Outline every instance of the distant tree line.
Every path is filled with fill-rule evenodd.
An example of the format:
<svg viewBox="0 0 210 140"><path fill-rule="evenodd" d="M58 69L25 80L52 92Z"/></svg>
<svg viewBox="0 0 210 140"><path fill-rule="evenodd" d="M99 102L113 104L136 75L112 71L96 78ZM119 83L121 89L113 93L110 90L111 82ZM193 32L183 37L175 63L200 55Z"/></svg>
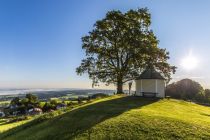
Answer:
<svg viewBox="0 0 210 140"><path fill-rule="evenodd" d="M210 104L210 89L205 89L197 82L190 79L184 79L179 81L168 85L166 88L166 96L170 96L170 97L178 99L189 100L201 103L206 103Z"/></svg>

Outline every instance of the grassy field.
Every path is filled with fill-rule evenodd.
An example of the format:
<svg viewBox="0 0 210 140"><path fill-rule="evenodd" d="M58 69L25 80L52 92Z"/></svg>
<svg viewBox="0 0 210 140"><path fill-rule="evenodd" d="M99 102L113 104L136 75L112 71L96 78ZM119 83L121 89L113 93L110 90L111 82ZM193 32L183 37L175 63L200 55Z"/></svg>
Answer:
<svg viewBox="0 0 210 140"><path fill-rule="evenodd" d="M9 101L0 101L0 106L5 106L9 104L11 102Z"/></svg>
<svg viewBox="0 0 210 140"><path fill-rule="evenodd" d="M6 119L0 119L0 133L2 133L8 130L21 125L29 121L30 120L26 120L12 123L8 123Z"/></svg>
<svg viewBox="0 0 210 140"><path fill-rule="evenodd" d="M54 140L65 139L63 140L75 139L79 140L84 139L98 140L103 139L175 139L210 139L210 108L188 102L170 99L171 100L164 99L162 100L137 97L113 96L107 98L95 101L77 108L64 114L45 120L36 119L7 131L2 132L0 135L0 140L14 140L18 139L25 140L44 140L49 139Z"/></svg>

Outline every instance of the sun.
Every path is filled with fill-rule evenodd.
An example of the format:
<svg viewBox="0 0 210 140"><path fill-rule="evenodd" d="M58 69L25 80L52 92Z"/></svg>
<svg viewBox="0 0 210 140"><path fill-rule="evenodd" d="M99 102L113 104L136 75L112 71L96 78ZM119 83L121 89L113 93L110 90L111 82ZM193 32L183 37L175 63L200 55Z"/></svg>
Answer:
<svg viewBox="0 0 210 140"><path fill-rule="evenodd" d="M181 65L184 69L188 70L192 70L196 68L198 65L198 59L194 56L191 54L189 54L189 55L182 59Z"/></svg>

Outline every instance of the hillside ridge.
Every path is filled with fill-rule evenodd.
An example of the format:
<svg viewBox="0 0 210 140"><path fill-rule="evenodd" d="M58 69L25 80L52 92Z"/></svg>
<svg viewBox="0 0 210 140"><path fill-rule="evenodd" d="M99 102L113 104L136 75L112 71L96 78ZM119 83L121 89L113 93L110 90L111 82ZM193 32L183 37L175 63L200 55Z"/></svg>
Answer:
<svg viewBox="0 0 210 140"><path fill-rule="evenodd" d="M57 139L100 139L151 139L210 139L210 108L192 103L179 100L169 99L156 99L128 96L117 95L95 101L89 104L84 105L66 113L44 121L38 121L34 120L0 134L0 139L5 140L26 139L28 140Z"/></svg>

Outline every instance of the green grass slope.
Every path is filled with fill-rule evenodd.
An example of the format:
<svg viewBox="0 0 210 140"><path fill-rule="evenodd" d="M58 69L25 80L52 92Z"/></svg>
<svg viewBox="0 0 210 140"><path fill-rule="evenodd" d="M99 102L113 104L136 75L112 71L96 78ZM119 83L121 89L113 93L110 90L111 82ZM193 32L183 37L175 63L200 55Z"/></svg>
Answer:
<svg viewBox="0 0 210 140"><path fill-rule="evenodd" d="M95 102L88 104L46 121L38 121L34 120L5 132L0 134L0 139L3 140L42 140L77 139L75 140L86 139L96 140L105 139L156 139L210 139L210 108L191 103L188 102L170 99L170 100L165 99L161 100L137 97L112 96L108 98L99 100Z"/></svg>

